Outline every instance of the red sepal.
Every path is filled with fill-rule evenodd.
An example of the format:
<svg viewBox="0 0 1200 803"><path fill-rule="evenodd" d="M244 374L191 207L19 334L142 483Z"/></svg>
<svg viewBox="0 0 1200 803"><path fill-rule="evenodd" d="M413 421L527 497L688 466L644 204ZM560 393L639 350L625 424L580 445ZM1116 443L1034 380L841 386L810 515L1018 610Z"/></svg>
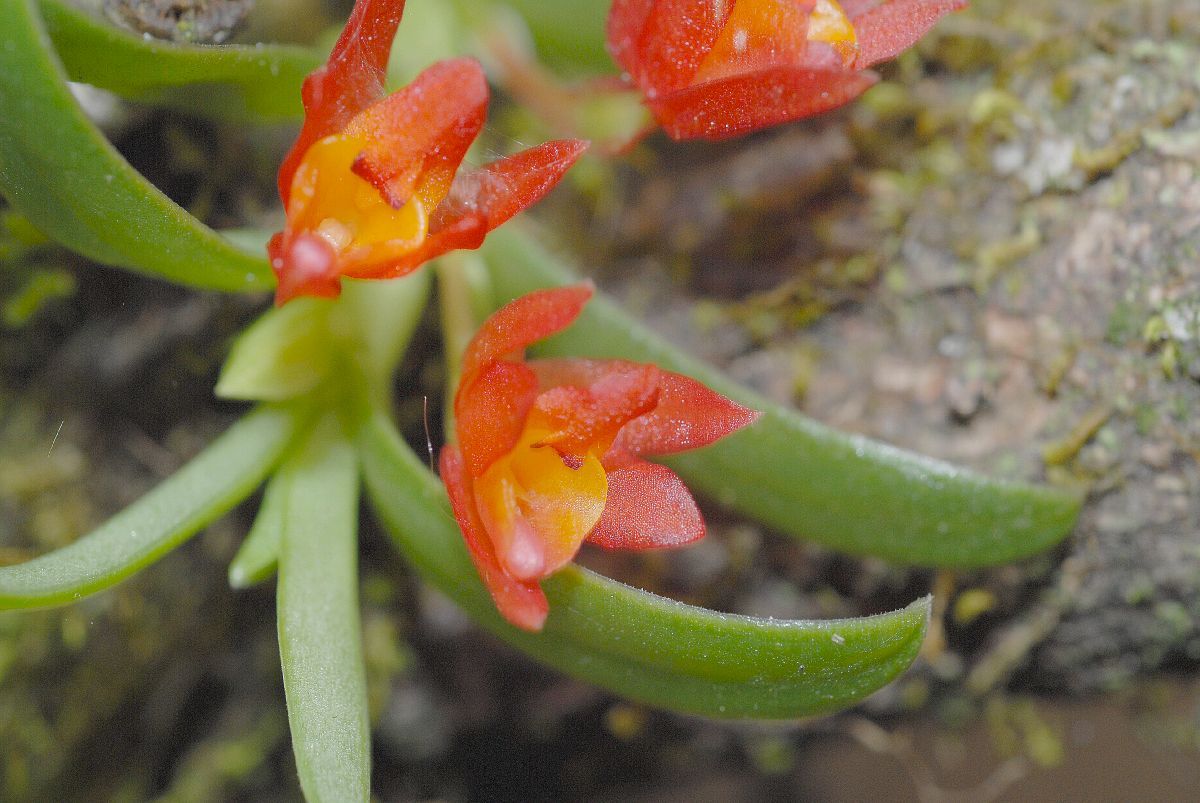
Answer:
<svg viewBox="0 0 1200 803"><path fill-rule="evenodd" d="M538 380L531 369L522 363L497 361L489 364L461 384L454 403L456 435L471 476L478 477L498 458L512 450L519 439L527 417L537 397Z"/></svg>
<svg viewBox="0 0 1200 803"><path fill-rule="evenodd" d="M734 76L684 88L647 103L667 134L677 140L700 138L719 140L830 110L846 103L856 97L876 82L874 73L776 67L752 73Z"/></svg>
<svg viewBox="0 0 1200 803"><path fill-rule="evenodd" d="M539 290L520 297L501 308L486 320L468 346L464 355L462 366L464 385L473 373L567 327L576 319L594 292L590 282L570 286Z"/></svg>
<svg viewBox="0 0 1200 803"><path fill-rule="evenodd" d="M614 61L626 72L633 76L638 58L638 47L640 36L656 0L613 0L606 21L606 46Z"/></svg>
<svg viewBox="0 0 1200 803"><path fill-rule="evenodd" d="M548 600L537 582L519 582L502 569L480 520L468 485L470 481L465 474L462 457L454 446L447 446L441 451L439 463L441 477L446 487L455 518L464 536L470 557L502 616L514 626L533 632L541 631L548 612Z"/></svg>
<svg viewBox="0 0 1200 803"><path fill-rule="evenodd" d="M633 420L622 429L604 461L606 466L623 462L622 454L639 456L672 454L709 445L723 437L751 424L761 416L760 412L748 409L712 390L692 378L661 370L659 382L660 392L657 406L648 413Z"/></svg>
<svg viewBox="0 0 1200 803"><path fill-rule="evenodd" d="M589 144L582 140L568 139L550 141L501 159L473 171L462 171L456 176L446 199L435 211L431 221L431 234L465 216L474 214L482 217L486 223L486 231L492 230L546 195L586 150Z"/></svg>
<svg viewBox="0 0 1200 803"><path fill-rule="evenodd" d="M636 550L676 547L698 540L706 534L704 522L690 493L680 478L664 466L639 461L628 466L608 472L608 495L600 522L586 540L605 548Z"/></svg>
<svg viewBox="0 0 1200 803"><path fill-rule="evenodd" d="M892 58L911 46L931 28L944 14L966 7L966 0L894 0L856 14L849 9L844 9L850 17L858 39L859 51L855 61L855 67L861 69Z"/></svg>
<svg viewBox="0 0 1200 803"><path fill-rule="evenodd" d="M733 8L733 2L714 2L710 0L657 0L647 10L645 2L615 0L608 20L608 35L616 60L646 92L648 98L687 86L707 54L717 41Z"/></svg>
<svg viewBox="0 0 1200 803"><path fill-rule="evenodd" d="M658 404L660 393L659 380L661 372L656 366L616 360L600 362L606 370L593 371L587 382L567 382L551 387L538 396L535 408L560 429L542 441L545 445L554 447L561 453L582 457L591 449L607 450L621 429L631 421L650 412ZM540 360L529 364L537 374ZM539 374L542 386L546 386L545 379Z"/></svg>
<svg viewBox="0 0 1200 803"><path fill-rule="evenodd" d="M432 183L448 188L463 157L484 124L489 93L483 70L475 59L459 58L435 63L420 73L412 83L365 109L347 123L345 133L352 136L361 136L368 144L354 166L354 172L377 187L392 206L398 208L421 186Z"/></svg>
<svg viewBox="0 0 1200 803"><path fill-rule="evenodd" d="M357 278L386 279L406 275L429 260L453 250L479 248L488 232L505 222L523 209L539 200L552 189L587 147L587 143L579 140L559 140L545 143L472 171L461 172L455 177L448 196L434 211L431 217L429 234L417 248L399 258L384 262L367 262L343 266L344 275Z"/></svg>
<svg viewBox="0 0 1200 803"><path fill-rule="evenodd" d="M283 161L278 176L278 186L281 199L286 207L294 174L308 148L319 139L342 130L351 118L383 96L386 68L392 44L404 10L404 0L358 0L327 62L308 76L301 87L305 118L300 134Z"/></svg>

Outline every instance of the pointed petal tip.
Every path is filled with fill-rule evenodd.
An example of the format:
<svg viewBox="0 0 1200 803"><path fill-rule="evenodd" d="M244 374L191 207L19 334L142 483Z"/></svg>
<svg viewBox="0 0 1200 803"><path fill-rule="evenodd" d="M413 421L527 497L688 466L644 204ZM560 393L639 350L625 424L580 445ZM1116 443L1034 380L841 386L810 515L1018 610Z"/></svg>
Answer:
<svg viewBox="0 0 1200 803"><path fill-rule="evenodd" d="M562 159L569 159L572 163L589 150L592 144L591 140L581 139L564 139L562 140L554 140L546 144L557 146L555 147L560 152Z"/></svg>
<svg viewBox="0 0 1200 803"><path fill-rule="evenodd" d="M734 405L740 408L743 412L743 420L735 425L731 431L732 432L748 427L758 422L763 416L765 412L749 408L747 408L734 402Z"/></svg>
<svg viewBox="0 0 1200 803"><path fill-rule="evenodd" d="M967 0L893 0L872 7L852 16L852 21L858 36L860 48L854 64L856 69L862 69L891 59L912 46L932 28L943 15L966 8Z"/></svg>
<svg viewBox="0 0 1200 803"><path fill-rule="evenodd" d="M463 386L468 379L491 363L552 335L572 324L595 291L589 281L578 284L538 290L516 298L498 310L483 323L467 348L463 358Z"/></svg>

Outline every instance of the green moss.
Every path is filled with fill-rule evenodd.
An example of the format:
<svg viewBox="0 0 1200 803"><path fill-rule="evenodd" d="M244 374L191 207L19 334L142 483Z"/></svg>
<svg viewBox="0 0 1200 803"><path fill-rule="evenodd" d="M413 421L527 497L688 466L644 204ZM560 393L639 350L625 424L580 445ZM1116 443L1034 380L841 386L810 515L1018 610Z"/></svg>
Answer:
<svg viewBox="0 0 1200 803"><path fill-rule="evenodd" d="M1140 327L1138 311L1132 303L1126 300L1119 300L1110 314L1106 325L1105 338L1110 344L1118 346L1124 345L1138 335Z"/></svg>

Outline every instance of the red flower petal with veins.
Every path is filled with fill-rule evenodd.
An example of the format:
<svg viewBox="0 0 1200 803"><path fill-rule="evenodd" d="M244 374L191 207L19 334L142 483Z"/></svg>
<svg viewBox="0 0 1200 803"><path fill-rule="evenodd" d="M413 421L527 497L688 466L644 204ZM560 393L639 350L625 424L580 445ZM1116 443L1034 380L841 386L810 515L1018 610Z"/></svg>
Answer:
<svg viewBox="0 0 1200 803"><path fill-rule="evenodd" d="M716 42L729 17L734 3L709 0L660 0L652 5L636 38L633 57L625 67L640 85L644 80L655 94L661 94L686 86Z"/></svg>
<svg viewBox="0 0 1200 803"><path fill-rule="evenodd" d="M777 67L685 88L647 103L667 134L677 140L700 138L718 140L740 135L774 125L815 115L838 107L852 100L876 82L877 77L872 73Z"/></svg>
<svg viewBox="0 0 1200 803"><path fill-rule="evenodd" d="M660 404L662 372L655 366L615 360L607 363L606 370L586 384L560 384L546 389L537 399L535 408L557 427L555 432L540 441L563 453L579 456L594 448L605 454L622 429L648 415ZM531 364L541 380L538 361Z"/></svg>
<svg viewBox="0 0 1200 803"><path fill-rule="evenodd" d="M647 414L631 421L621 432L613 446L613 451L641 455L667 455L707 446L730 433L754 423L762 413L741 406L690 377L663 371L659 384L660 394L657 406Z"/></svg>
<svg viewBox="0 0 1200 803"><path fill-rule="evenodd" d="M473 476L478 476L497 459L511 450L518 440L525 425L525 421L537 398L537 376L523 363L496 362L479 371L469 385L464 384L455 400L455 422L463 456Z"/></svg>
<svg viewBox="0 0 1200 803"><path fill-rule="evenodd" d="M762 413L744 407L714 391L695 379L655 368L658 394L654 408L624 424L603 460L606 468L628 465L639 456L667 455L709 445L723 437L756 421ZM594 386L615 373L624 372L640 364L619 360L565 358L540 360L530 363L543 390L557 386Z"/></svg>
<svg viewBox="0 0 1200 803"><path fill-rule="evenodd" d="M485 220L488 230L495 228L548 193L588 147L586 142L579 140L553 140L501 159L474 170L462 171L457 175L446 199L436 212L431 223L431 230L436 232L443 216L450 219L477 214Z"/></svg>
<svg viewBox="0 0 1200 803"><path fill-rule="evenodd" d="M386 279L405 275L429 260L453 250L478 248L488 232L497 227L525 208L537 202L549 192L587 148L587 143L580 140L554 140L501 159L474 170L461 171L455 176L448 195L434 211L429 224L429 233L419 247L387 262L371 264L364 271L348 265L344 272L349 277Z"/></svg>

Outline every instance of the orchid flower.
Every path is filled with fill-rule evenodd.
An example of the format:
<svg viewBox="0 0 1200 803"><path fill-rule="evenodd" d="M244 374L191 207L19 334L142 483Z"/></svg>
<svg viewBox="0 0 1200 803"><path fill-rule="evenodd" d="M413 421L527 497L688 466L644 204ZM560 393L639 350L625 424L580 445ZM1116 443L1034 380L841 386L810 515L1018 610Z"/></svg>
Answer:
<svg viewBox="0 0 1200 803"><path fill-rule="evenodd" d="M966 5L965 0L687 0L614 0L607 23L607 44L614 58L644 95L646 105L672 139L722 139L833 109L858 96L878 79L865 68L893 57L913 44L943 15Z"/></svg>
<svg viewBox="0 0 1200 803"><path fill-rule="evenodd" d="M523 361L522 349L570 325L593 293L587 284L535 292L511 302L486 321L467 348L454 405L458 445L447 445L440 454L441 474L473 561L502 615L517 627L539 631L548 613L548 602L537 582L571 562L585 540L603 547L638 550L678 546L702 538L706 526L687 488L669 468L641 460L642 455L663 455L705 446L753 422L759 416L687 377L647 365L621 360L564 359Z"/></svg>
<svg viewBox="0 0 1200 803"><path fill-rule="evenodd" d="M279 190L287 215L286 227L272 238L267 249L278 281L277 305L299 296L337 297L341 277L389 279L407 274L431 258L454 249L479 247L486 233L547 194L587 146L580 140L551 141L468 172L457 169L484 124L489 92L481 66L474 60L462 58L439 62L426 69L408 86L386 97L383 83L388 57L403 10L404 0L359 0L327 62L307 77L301 90L306 114L301 133L279 169Z"/></svg>

